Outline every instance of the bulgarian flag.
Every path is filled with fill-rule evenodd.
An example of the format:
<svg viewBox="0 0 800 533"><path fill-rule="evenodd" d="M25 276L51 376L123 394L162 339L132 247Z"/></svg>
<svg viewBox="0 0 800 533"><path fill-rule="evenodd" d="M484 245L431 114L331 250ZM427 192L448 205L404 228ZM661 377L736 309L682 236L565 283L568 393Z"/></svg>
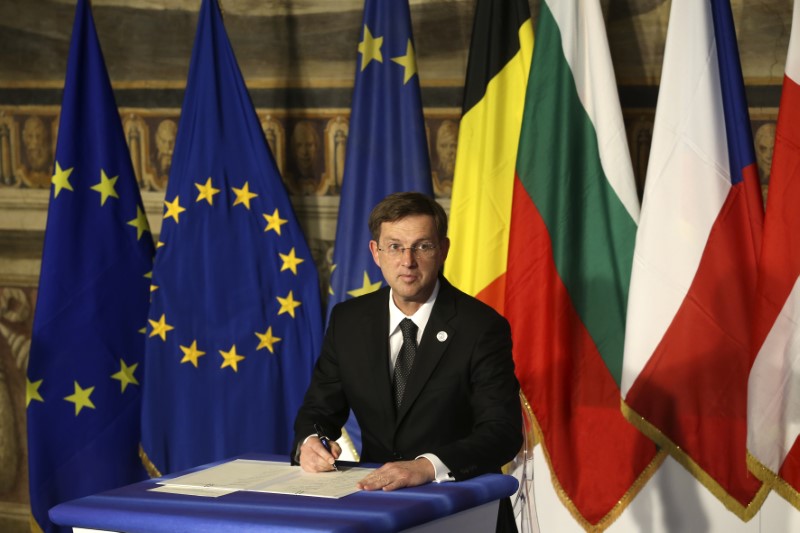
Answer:
<svg viewBox="0 0 800 533"><path fill-rule="evenodd" d="M800 131L800 3L795 1L792 27L778 120L759 270L755 342L757 354L748 382L748 464L752 472L796 507L800 508L800 406L800 261Z"/></svg>
<svg viewBox="0 0 800 533"><path fill-rule="evenodd" d="M756 266L761 244L763 211L743 82L729 0L673 0L667 37L655 123L632 274L622 385L625 416L666 450L713 493L730 510L745 521L754 516L769 491L746 468L747 381L752 359L752 326L755 315Z"/></svg>
<svg viewBox="0 0 800 533"><path fill-rule="evenodd" d="M622 512L663 459L652 442L624 419L620 410L620 379L629 281L639 206L603 18L598 0L545 0L541 4L516 166L506 280L505 312L511 324L516 368L525 396L530 401L558 495L577 521L586 528L605 529Z"/></svg>
<svg viewBox="0 0 800 533"><path fill-rule="evenodd" d="M525 92L533 49L533 32L527 0L477 0L465 87L463 110L459 131L458 147L450 210L449 238L452 244L444 272L447 278L462 290L477 297L502 313L503 307L513 180Z"/></svg>

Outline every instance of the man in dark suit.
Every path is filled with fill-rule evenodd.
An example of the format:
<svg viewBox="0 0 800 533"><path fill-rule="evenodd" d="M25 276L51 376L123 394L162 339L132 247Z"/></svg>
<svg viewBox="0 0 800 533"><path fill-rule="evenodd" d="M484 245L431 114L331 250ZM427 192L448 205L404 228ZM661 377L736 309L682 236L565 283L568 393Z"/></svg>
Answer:
<svg viewBox="0 0 800 533"><path fill-rule="evenodd" d="M449 249L446 214L438 202L420 193L395 193L382 200L370 213L370 250L389 287L339 304L334 308L310 386L295 421L295 458L306 472L329 471L342 450L332 441L330 453L315 435L315 423L334 441L352 408L362 431L363 448L361 458L365 462L386 463L357 484L363 490L390 490L427 483L465 479L489 472L499 472L502 465L513 458L522 444L521 413L511 351L511 336L508 322L494 310L452 286L440 273ZM503 514L507 521L511 505L505 500Z"/></svg>

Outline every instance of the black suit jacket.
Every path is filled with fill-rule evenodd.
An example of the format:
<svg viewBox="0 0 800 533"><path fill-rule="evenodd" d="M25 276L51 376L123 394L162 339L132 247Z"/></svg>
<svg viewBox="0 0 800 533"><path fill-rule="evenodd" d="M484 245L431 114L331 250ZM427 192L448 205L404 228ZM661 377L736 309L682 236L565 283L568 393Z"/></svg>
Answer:
<svg viewBox="0 0 800 533"><path fill-rule="evenodd" d="M313 378L295 422L295 449L309 435L314 434L313 423L319 423L331 438L338 438L351 408L362 430L362 461L380 463L399 460L410 460L423 453L433 453L441 459L457 480L499 470L501 466L513 458L522 444L521 412L511 350L511 334L507 321L490 307L455 288L440 276L440 290L418 348L401 407L396 411L391 391L388 306L389 288L340 303L333 310Z"/></svg>

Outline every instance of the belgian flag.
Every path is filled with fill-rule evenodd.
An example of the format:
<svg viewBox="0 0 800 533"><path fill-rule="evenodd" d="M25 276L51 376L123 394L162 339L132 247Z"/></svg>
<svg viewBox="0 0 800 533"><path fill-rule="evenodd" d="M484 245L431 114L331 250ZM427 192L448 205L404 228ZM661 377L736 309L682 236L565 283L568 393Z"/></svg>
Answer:
<svg viewBox="0 0 800 533"><path fill-rule="evenodd" d="M503 1L477 0L466 80L450 212L450 228L451 252L445 266L445 276L462 290L477 297L502 313L513 185L526 88L533 50L534 37L529 7L526 0Z"/></svg>
<svg viewBox="0 0 800 533"><path fill-rule="evenodd" d="M449 237L453 245L445 265L445 275L455 285L503 313L505 296L505 282L515 169L528 77L533 51L534 37L529 7L526 0L477 0L465 87L450 211ZM536 523L532 497L515 498L515 513L520 531L529 531ZM525 473L531 461L522 461L512 473L521 480L520 492L533 489L524 481L532 478L532 473ZM528 452L535 443L531 424L527 423L528 438L524 447ZM527 407L528 421L533 415Z"/></svg>

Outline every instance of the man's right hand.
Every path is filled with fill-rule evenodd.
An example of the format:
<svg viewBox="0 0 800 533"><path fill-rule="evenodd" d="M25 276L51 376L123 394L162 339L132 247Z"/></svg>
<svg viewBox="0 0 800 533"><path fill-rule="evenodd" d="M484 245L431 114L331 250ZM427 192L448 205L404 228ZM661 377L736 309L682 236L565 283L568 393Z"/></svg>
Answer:
<svg viewBox="0 0 800 533"><path fill-rule="evenodd" d="M334 462L340 456L342 451L340 446L334 441L330 442L332 452L328 452L316 436L310 436L301 446L300 451L299 462L302 469L307 472L322 472L334 470Z"/></svg>

